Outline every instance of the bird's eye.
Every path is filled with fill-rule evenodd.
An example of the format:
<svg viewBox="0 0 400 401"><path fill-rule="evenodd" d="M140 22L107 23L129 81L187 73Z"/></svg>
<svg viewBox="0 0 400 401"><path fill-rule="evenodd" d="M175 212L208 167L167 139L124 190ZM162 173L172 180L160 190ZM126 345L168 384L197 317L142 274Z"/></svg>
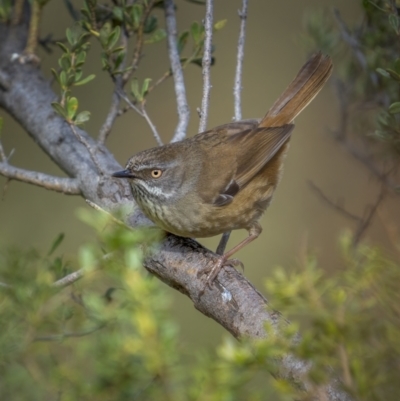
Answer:
<svg viewBox="0 0 400 401"><path fill-rule="evenodd" d="M158 169L155 169L151 171L151 175L153 178L157 178L161 177L162 173L162 170Z"/></svg>

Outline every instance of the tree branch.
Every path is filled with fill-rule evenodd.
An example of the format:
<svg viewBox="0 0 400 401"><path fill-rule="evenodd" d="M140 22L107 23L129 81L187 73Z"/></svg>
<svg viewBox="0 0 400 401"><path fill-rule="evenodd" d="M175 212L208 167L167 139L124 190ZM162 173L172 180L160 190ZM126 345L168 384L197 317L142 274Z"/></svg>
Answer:
<svg viewBox="0 0 400 401"><path fill-rule="evenodd" d="M211 87L210 71L212 58L212 48L213 26L213 0L206 0L206 11L204 25L205 30L204 51L202 62L203 88L203 93L200 112L200 117L199 132L204 132L206 129L208 117L209 103Z"/></svg>
<svg viewBox="0 0 400 401"><path fill-rule="evenodd" d="M168 44L168 50L171 67L173 75L175 92L177 103L177 108L179 120L173 137L171 142L179 141L185 138L190 116L190 112L187 100L184 79L180 57L177 46L177 30L174 4L174 0L165 0L164 4Z"/></svg>
<svg viewBox="0 0 400 401"><path fill-rule="evenodd" d="M248 0L243 0L242 9L237 12L241 21L240 24L240 30L238 43L237 58L235 78L234 89L234 120L238 121L242 119L241 104L242 77L243 64L244 56L244 50L246 30L246 25L248 4Z"/></svg>
<svg viewBox="0 0 400 401"><path fill-rule="evenodd" d="M39 186L49 190L51 190L69 195L80 195L81 193L78 181L72 178L65 178L57 177L38 172L23 169L12 166L4 162L0 162L0 174L9 179L15 180Z"/></svg>

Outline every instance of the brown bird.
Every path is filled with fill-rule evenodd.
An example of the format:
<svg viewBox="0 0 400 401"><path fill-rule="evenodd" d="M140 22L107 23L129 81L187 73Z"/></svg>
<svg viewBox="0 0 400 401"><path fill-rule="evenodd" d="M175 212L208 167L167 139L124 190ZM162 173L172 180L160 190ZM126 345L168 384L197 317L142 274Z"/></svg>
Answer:
<svg viewBox="0 0 400 401"><path fill-rule="evenodd" d="M245 120L222 125L184 140L140 152L128 160L125 170L114 173L114 177L129 179L134 197L144 214L165 231L184 237L209 237L240 228L248 230L249 236L223 255L212 269L207 278L207 283L211 283L225 264L238 265L238 261L228 259L235 253L259 236L262 230L258 220L271 202L275 190L281 178L283 162L287 151L295 117L314 99L330 76L333 66L330 57L317 53L306 62L290 85L277 100L261 120Z"/></svg>

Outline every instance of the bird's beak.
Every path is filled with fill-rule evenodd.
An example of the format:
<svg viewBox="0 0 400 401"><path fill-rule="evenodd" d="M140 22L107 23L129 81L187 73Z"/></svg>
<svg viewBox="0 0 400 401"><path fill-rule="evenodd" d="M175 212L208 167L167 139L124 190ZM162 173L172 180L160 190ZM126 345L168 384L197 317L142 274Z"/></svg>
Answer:
<svg viewBox="0 0 400 401"><path fill-rule="evenodd" d="M135 178L135 175L130 172L129 170L125 169L126 170L119 171L112 174L113 177L120 178Z"/></svg>

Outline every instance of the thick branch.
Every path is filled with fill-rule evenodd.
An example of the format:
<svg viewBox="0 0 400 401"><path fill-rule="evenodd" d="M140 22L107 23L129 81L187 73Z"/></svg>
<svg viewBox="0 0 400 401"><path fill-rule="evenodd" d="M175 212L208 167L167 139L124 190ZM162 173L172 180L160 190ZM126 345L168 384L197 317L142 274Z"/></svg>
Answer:
<svg viewBox="0 0 400 401"><path fill-rule="evenodd" d="M24 182L42 187L46 189L70 195L80 195L81 191L77 180L70 178L65 178L57 177L33 171L23 169L12 166L4 162L0 162L0 174L7 178Z"/></svg>
<svg viewBox="0 0 400 401"><path fill-rule="evenodd" d="M185 138L190 116L190 112L186 96L186 92L182 68L177 46L177 32L174 0L165 0L164 4L165 6L165 13L168 42L168 50L170 62L174 80L174 85L177 102L177 108L179 120L173 137L171 142L179 141Z"/></svg>

